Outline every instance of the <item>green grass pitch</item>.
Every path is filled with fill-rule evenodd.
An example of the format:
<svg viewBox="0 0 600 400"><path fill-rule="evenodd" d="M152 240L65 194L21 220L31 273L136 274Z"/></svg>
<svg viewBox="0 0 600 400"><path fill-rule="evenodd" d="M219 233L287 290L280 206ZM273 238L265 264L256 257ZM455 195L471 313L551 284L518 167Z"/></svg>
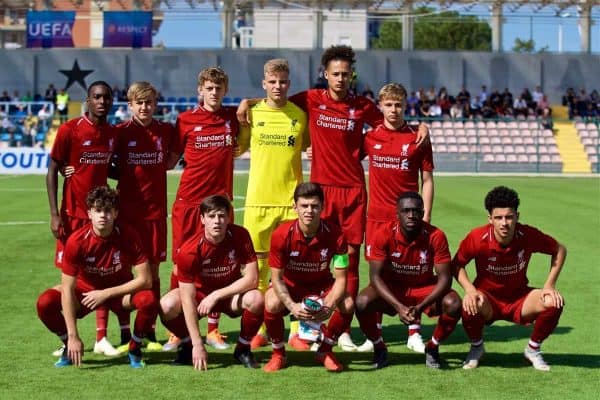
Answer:
<svg viewBox="0 0 600 400"><path fill-rule="evenodd" d="M462 399L597 399L600 395L600 340L596 326L600 308L600 184L599 178L504 177L437 177L433 222L447 233L452 252L470 228L487 222L482 199L491 187L502 184L515 188L521 196L521 221L537 226L566 245L569 254L558 285L566 300L566 307L556 332L544 343L545 358L553 366L550 373L537 372L525 363L521 353L532 329L499 322L485 329L487 352L480 368L466 372L459 367L469 347L461 323L440 351L448 366L440 371L426 370L423 356L405 348L406 328L393 318L384 319L384 335L390 346L391 367L377 372L370 369L371 354L337 352L348 370L340 374L331 374L313 363L312 354L289 351L289 367L276 374L266 374L259 370L247 370L232 362L231 351L209 351L209 372L201 373L185 367L170 367L173 353L146 353L147 369L131 370L124 357L108 358L92 354L95 331L93 314L79 323L86 350L83 368L54 368L51 353L60 342L38 321L34 304L41 291L59 282L59 273L53 266L54 242L49 231L46 193L43 176L0 176L0 289L2 296L0 303L0 399L52 398L203 399L359 398ZM549 267L548 256L533 256L528 275L533 286L542 286ZM246 175L237 175L236 180L236 219L241 222ZM220 328L234 343L240 322L223 316ZM119 341L116 316L110 315L109 336L113 343ZM180 176L169 175L169 200L173 198ZM163 288L168 285L171 262L161 265ZM425 320L423 335L427 339L433 330L434 320ZM363 340L355 320L352 331L356 341ZM263 361L269 357L269 348L255 353ZM366 281L366 264L362 262L362 287ZM157 332L162 341L166 337L160 323Z"/></svg>

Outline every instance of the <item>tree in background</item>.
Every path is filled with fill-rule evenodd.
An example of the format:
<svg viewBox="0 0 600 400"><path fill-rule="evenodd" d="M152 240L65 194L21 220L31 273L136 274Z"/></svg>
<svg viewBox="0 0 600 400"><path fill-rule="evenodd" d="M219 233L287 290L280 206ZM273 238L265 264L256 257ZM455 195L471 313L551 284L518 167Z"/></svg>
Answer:
<svg viewBox="0 0 600 400"><path fill-rule="evenodd" d="M491 29L487 22L475 16L460 15L457 11L448 11L432 14L436 9L422 7L415 10L416 14L424 15L415 19L414 30L414 50L458 50L491 51ZM396 49L402 47L402 24L397 20L386 20L380 26L378 38L373 39L371 47L382 49Z"/></svg>
<svg viewBox="0 0 600 400"><path fill-rule="evenodd" d="M525 40L518 38L516 38L512 49L513 52L522 53L532 53L535 49L535 42L533 39Z"/></svg>

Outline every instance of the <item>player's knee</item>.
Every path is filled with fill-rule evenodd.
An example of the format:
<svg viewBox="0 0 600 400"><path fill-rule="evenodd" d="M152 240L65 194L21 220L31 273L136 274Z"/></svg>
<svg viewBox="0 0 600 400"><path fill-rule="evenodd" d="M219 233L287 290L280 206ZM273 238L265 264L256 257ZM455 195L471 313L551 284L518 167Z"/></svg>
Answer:
<svg viewBox="0 0 600 400"><path fill-rule="evenodd" d="M280 313L283 309L283 304L277 296L272 289L269 289L266 294L264 300L264 309L270 313Z"/></svg>
<svg viewBox="0 0 600 400"><path fill-rule="evenodd" d="M257 314L261 313L264 309L265 305L264 298L262 294L259 290L252 290L244 294L244 308L252 313Z"/></svg>
<svg viewBox="0 0 600 400"><path fill-rule="evenodd" d="M175 299L171 296L166 295L161 298L159 304L160 304L159 311L163 320L168 321L174 319L179 313L179 308Z"/></svg>
<svg viewBox="0 0 600 400"><path fill-rule="evenodd" d="M452 292L445 296L442 303L443 313L455 317L460 317L462 308L462 303L459 297L456 293Z"/></svg>
<svg viewBox="0 0 600 400"><path fill-rule="evenodd" d="M37 312L40 317L56 307L60 308L61 302L61 296L60 292L54 289L48 289L41 294L38 298L36 305Z"/></svg>
<svg viewBox="0 0 600 400"><path fill-rule="evenodd" d="M357 313L359 313L364 312L367 308L369 304L370 300L368 296L362 293L361 293L356 297L355 304L355 309Z"/></svg>
<svg viewBox="0 0 600 400"><path fill-rule="evenodd" d="M353 300L350 296L346 296L340 303L339 307L341 312L345 314L353 314L354 312L355 305Z"/></svg>
<svg viewBox="0 0 600 400"><path fill-rule="evenodd" d="M134 299L134 305L137 310L147 313L154 313L158 312L158 300L156 297L154 292L150 290L145 290L139 292L135 294Z"/></svg>

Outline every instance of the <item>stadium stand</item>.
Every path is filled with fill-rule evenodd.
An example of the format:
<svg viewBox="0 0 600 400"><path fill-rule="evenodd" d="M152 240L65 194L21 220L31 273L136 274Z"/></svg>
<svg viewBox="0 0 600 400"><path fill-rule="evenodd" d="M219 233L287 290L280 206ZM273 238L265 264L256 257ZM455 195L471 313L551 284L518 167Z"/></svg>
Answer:
<svg viewBox="0 0 600 400"><path fill-rule="evenodd" d="M587 155L588 159L592 166L592 171L598 171L600 167L598 159L600 146L600 132L598 124L591 122L583 122L579 121L574 123L578 134Z"/></svg>

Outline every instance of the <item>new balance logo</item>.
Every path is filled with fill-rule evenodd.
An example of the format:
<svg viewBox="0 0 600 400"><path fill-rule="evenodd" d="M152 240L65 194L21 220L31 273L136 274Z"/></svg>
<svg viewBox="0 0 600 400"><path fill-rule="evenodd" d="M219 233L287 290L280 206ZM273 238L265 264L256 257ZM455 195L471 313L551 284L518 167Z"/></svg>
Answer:
<svg viewBox="0 0 600 400"><path fill-rule="evenodd" d="M382 146L381 144L375 144L373 147L374 149L379 150L383 147Z"/></svg>
<svg viewBox="0 0 600 400"><path fill-rule="evenodd" d="M320 105L319 104L319 109L324 110L326 110L326 105L322 105L324 104Z"/></svg>
<svg viewBox="0 0 600 400"><path fill-rule="evenodd" d="M294 257L299 256L299 251L293 251L290 253L290 257Z"/></svg>
<svg viewBox="0 0 600 400"><path fill-rule="evenodd" d="M202 264L202 265L206 265L210 264L211 260L212 259L207 259L203 261Z"/></svg>
<svg viewBox="0 0 600 400"><path fill-rule="evenodd" d="M397 258L401 257L401 252L394 252L390 255L393 257Z"/></svg>
<svg viewBox="0 0 600 400"><path fill-rule="evenodd" d="M91 140L85 140L82 144L82 146L91 146L92 142Z"/></svg>
<svg viewBox="0 0 600 400"><path fill-rule="evenodd" d="M194 132L198 132L202 130L202 126L198 126L194 127Z"/></svg>
<svg viewBox="0 0 600 400"><path fill-rule="evenodd" d="M265 127L265 122L263 121L259 121L258 123L257 121L257 126L263 127L264 125Z"/></svg>
<svg viewBox="0 0 600 400"><path fill-rule="evenodd" d="M95 262L95 257L87 257L86 260L86 262L93 263Z"/></svg>
<svg viewBox="0 0 600 400"><path fill-rule="evenodd" d="M128 147L135 147L137 144L137 142L135 141L131 141L128 143Z"/></svg>
<svg viewBox="0 0 600 400"><path fill-rule="evenodd" d="M488 261L493 262L495 262L497 259L495 256L494 257L490 257L489 256Z"/></svg>
<svg viewBox="0 0 600 400"><path fill-rule="evenodd" d="M289 147L293 147L295 144L295 140L297 140L293 137L295 136L289 136L287 140L287 146Z"/></svg>

